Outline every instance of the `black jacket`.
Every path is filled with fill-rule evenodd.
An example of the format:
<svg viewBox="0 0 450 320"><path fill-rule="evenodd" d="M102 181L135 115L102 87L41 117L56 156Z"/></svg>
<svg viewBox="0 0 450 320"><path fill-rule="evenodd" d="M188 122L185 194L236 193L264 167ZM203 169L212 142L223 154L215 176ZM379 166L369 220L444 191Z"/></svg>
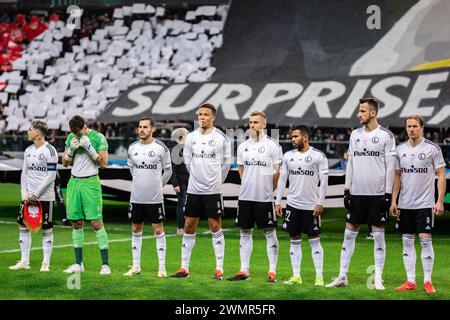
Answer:
<svg viewBox="0 0 450 320"><path fill-rule="evenodd" d="M182 185L188 186L189 174L189 173L184 162L184 160L179 164L175 164L173 160L172 161L172 175L170 179L170 181L174 187L175 187ZM183 148L180 148L179 153L180 160L181 159L183 159ZM176 144L172 147L173 150L173 148Z"/></svg>

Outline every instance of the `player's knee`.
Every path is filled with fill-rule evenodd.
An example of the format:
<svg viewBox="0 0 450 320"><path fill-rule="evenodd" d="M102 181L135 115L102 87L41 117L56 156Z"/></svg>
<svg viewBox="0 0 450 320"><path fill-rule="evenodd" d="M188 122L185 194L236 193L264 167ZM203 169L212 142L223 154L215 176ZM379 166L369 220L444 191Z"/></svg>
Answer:
<svg viewBox="0 0 450 320"><path fill-rule="evenodd" d="M92 220L90 223L94 230L98 230L103 227L103 225L102 221L100 221Z"/></svg>
<svg viewBox="0 0 450 320"><path fill-rule="evenodd" d="M301 238L301 234L297 234L291 233L289 235L291 240L300 240Z"/></svg>
<svg viewBox="0 0 450 320"><path fill-rule="evenodd" d="M216 219L208 219L210 229L212 232L216 232L220 230L221 229L221 225L220 220Z"/></svg>
<svg viewBox="0 0 450 320"><path fill-rule="evenodd" d="M132 227L132 232L134 233L138 233L143 231L143 225L142 223L138 224L134 224L133 222Z"/></svg>
<svg viewBox="0 0 450 320"><path fill-rule="evenodd" d="M153 224L153 231L155 235L159 235L163 233L164 231L163 225L162 223L160 224Z"/></svg>
<svg viewBox="0 0 450 320"><path fill-rule="evenodd" d="M71 221L72 227L75 229L79 229L83 228L83 221Z"/></svg>
<svg viewBox="0 0 450 320"><path fill-rule="evenodd" d="M359 225L350 223L346 223L346 228L352 231L359 231Z"/></svg>

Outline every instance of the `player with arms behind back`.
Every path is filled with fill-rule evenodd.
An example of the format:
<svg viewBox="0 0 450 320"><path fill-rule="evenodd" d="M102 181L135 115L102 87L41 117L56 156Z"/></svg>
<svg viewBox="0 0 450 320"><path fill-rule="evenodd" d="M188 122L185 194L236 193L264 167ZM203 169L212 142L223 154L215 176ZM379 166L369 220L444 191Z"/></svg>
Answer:
<svg viewBox="0 0 450 320"><path fill-rule="evenodd" d="M434 215L441 215L445 212L443 202L446 188L445 163L441 149L438 145L423 137L424 121L422 117L417 115L408 116L405 122L408 140L397 147L397 157L391 207L391 215L397 219L395 226L398 231L402 233L403 251L403 259L407 277L407 281L399 287L395 291L413 290L417 288L415 276L416 255L415 244L415 234L418 233L422 249L421 257L424 273L424 288L427 293L435 293L436 291L431 281L434 259L434 252L432 244L432 231L434 227ZM438 177L438 198L435 203L435 177L436 173ZM397 195L399 197L397 205Z"/></svg>

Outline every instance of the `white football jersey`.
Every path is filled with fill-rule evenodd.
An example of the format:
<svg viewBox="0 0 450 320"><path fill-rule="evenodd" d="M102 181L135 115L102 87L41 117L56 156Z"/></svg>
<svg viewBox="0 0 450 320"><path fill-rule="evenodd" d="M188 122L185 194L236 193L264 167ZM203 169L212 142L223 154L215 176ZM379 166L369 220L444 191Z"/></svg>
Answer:
<svg viewBox="0 0 450 320"><path fill-rule="evenodd" d="M237 164L244 166L243 175L241 178L241 183L239 196L239 200L263 202L273 202L273 186L274 164L281 164L282 150L279 143L266 135L256 142L251 137L240 144L237 150Z"/></svg>
<svg viewBox="0 0 450 320"><path fill-rule="evenodd" d="M24 153L23 172L23 183L21 187L24 190L30 195L35 195L41 189L43 181L45 183L50 172L57 172L58 155L55 148L46 141L42 146L38 148L33 144L26 148ZM54 179L52 181L38 199L42 201L55 201L54 183Z"/></svg>
<svg viewBox="0 0 450 320"><path fill-rule="evenodd" d="M288 177L289 185L287 200L287 204L295 208L303 210L314 210L319 200L319 174L329 174L328 161L326 155L321 151L312 147L310 147L308 151L304 153L300 153L296 148L285 153L282 160L281 173L286 175Z"/></svg>
<svg viewBox="0 0 450 320"><path fill-rule="evenodd" d="M445 167L445 163L441 149L438 145L424 138L421 142L413 148L408 140L397 147L397 159L395 169L401 171L401 185L398 206L401 209L416 209L433 208L435 204L435 171L440 168Z"/></svg>
<svg viewBox="0 0 450 320"><path fill-rule="evenodd" d="M136 142L130 145L128 151L128 157L127 161L132 173L132 187L130 203L147 204L163 203L163 190L162 179L161 179L163 170L171 167L171 162L170 151L164 143L154 138L151 144L143 144L139 141Z"/></svg>
<svg viewBox="0 0 450 320"><path fill-rule="evenodd" d="M396 155L395 137L388 129L378 126L379 127L367 133L363 127L352 131L350 138L350 144L348 152L349 158L352 158L352 171L351 194L356 195L384 195L386 182L386 157Z"/></svg>
<svg viewBox="0 0 450 320"><path fill-rule="evenodd" d="M183 152L184 161L190 173L187 192L193 194L217 194L222 193L222 164L231 162L231 144L229 139L223 132L216 128L207 134L202 134L200 128L187 135Z"/></svg>

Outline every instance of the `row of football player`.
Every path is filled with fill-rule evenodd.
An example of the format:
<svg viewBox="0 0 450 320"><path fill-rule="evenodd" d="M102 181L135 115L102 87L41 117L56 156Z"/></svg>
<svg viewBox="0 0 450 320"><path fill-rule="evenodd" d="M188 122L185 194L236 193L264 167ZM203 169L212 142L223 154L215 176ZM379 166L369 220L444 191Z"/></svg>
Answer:
<svg viewBox="0 0 450 320"><path fill-rule="evenodd" d="M382 275L386 250L384 227L388 220L388 211L397 218L396 227L403 235L403 257L408 280L395 290L416 290L415 271L416 256L414 246L415 233L419 235L422 246L422 261L424 269L424 287L427 292L435 292L431 279L434 257L431 235L434 224L434 215L442 215L445 186L445 165L440 147L423 138L424 121L420 116L409 116L405 123L409 139L396 148L394 136L390 131L380 126L377 121L378 103L374 98L360 99L358 116L362 127L353 131L350 138L349 159L346 174L344 201L347 211L347 221L341 254L339 275L328 287L347 286L347 275L360 224L369 224L373 230L375 269L374 289L384 290ZM310 130L305 126L295 127L291 133L293 149L283 155L278 144L264 133L267 120L263 112L253 112L249 118L250 138L238 147L238 161L241 184L236 224L241 228L240 248L241 270L228 280L250 280L249 265L252 248L252 232L255 224L266 233L269 264L268 281L275 282L278 256L278 242L276 234L276 216L284 216L281 201L287 179L289 186L283 228L291 237L290 252L293 274L286 284L300 284L301 240L303 232L308 235L316 272L316 285L323 285L323 249L320 243L320 223L328 176L328 163L324 154L309 145ZM185 207L185 228L182 243L182 266L172 277L179 278L188 277L191 252L195 244L196 229L200 216L206 215L213 238L216 266L213 279L222 280L225 241L221 227L221 217L223 213L222 186L229 169L227 159L231 152L230 140L214 126L216 108L209 104L202 104L198 111L199 128L186 136L182 155L190 174ZM87 128L83 119L76 115L69 123L72 132L67 139L63 165L72 164L72 176L68 186L67 215L74 225L73 234L76 262L64 272L82 272L83 220L90 220L96 233L103 259L101 274L109 274L107 234L101 221L101 191L98 180L98 166L105 166L107 162L107 143L103 135ZM125 275L130 276L140 274L140 255L144 219L151 220L156 239L159 262L159 277L167 276L165 265L166 242L163 225L164 217L162 187L169 179L171 172L171 160L169 151L165 145L152 137L155 127L152 118L142 118L139 122L139 140L128 148L128 162L133 178L129 214L132 224L132 244L133 266ZM46 200L24 181L22 187L26 193L22 197L25 201ZM13 269L28 267L28 254L22 249L22 259ZM438 201L434 202L434 187L435 171L438 175ZM30 241L25 238L26 229L21 225L21 246ZM48 270L49 255L44 255L43 270ZM33 130L37 130L31 125L28 138L33 141ZM276 188L277 197L273 206L273 192ZM23 167L25 177L30 178ZM45 143L41 136L41 147Z"/></svg>

